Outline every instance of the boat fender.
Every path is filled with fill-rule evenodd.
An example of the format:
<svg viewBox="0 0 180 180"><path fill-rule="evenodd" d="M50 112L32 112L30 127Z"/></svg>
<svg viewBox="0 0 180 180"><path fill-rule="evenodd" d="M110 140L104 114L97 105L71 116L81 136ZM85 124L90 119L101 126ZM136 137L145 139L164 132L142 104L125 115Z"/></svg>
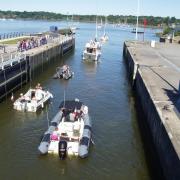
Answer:
<svg viewBox="0 0 180 180"><path fill-rule="evenodd" d="M92 138L90 139L92 144L95 145L95 143Z"/></svg>
<svg viewBox="0 0 180 180"><path fill-rule="evenodd" d="M44 108L44 103L43 104L42 102L41 107Z"/></svg>
<svg viewBox="0 0 180 180"><path fill-rule="evenodd" d="M67 148L67 142L63 140L61 141L59 141L59 157L62 161L63 160L66 158Z"/></svg>

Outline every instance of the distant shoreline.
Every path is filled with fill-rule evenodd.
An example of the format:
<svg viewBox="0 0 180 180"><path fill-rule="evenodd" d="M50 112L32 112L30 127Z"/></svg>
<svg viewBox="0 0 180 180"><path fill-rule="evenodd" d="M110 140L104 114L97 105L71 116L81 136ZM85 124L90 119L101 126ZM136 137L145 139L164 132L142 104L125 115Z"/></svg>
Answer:
<svg viewBox="0 0 180 180"><path fill-rule="evenodd" d="M56 19L50 19L52 20L46 19L41 19L25 18L13 18L15 19L11 18L0 18L0 22L3 20L15 20L19 21L17 20L26 21L40 21L53 22L57 21L58 22L62 22L62 21L66 22L68 20L64 19L60 20ZM86 21L83 20L79 21L74 21L74 23L80 22L81 23L97 23L94 21ZM161 29L162 27L155 26L151 25L148 25L145 27L150 28L157 28ZM134 26L137 24L126 24L128 27L128 25L130 26ZM139 27L142 28L145 26L142 24L139 24ZM113 24L112 22L108 22L108 24L109 24L113 25ZM125 24L120 24L123 25ZM116 25L115 23L114 26L115 25Z"/></svg>
<svg viewBox="0 0 180 180"><path fill-rule="evenodd" d="M95 16L97 15L67 15L59 13L48 12L42 11L36 11L32 12L28 11L20 12L22 11L4 11L0 10L0 19L7 19L26 20L36 20L55 21L67 21L67 18L69 22L83 22L94 23L96 20L97 17L99 24L101 20L101 18L104 23L105 19L105 16L101 15ZM176 19L175 17L163 17L145 16L139 16L139 24L143 24L145 18L147 21L147 25L155 27L155 26L159 26L166 25L169 23L180 23L180 19ZM135 25L136 23L136 16L128 15L108 15L107 18L107 20L109 24L128 24Z"/></svg>

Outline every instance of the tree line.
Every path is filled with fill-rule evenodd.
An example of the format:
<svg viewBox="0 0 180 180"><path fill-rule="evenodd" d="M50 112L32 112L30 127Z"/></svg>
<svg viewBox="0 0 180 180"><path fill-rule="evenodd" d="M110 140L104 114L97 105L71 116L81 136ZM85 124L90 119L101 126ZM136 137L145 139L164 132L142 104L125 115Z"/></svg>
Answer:
<svg viewBox="0 0 180 180"><path fill-rule="evenodd" d="M69 21L72 17L72 15L65 15L65 14L49 12L39 11L30 12L26 11L21 12L19 11L4 11L0 10L0 18L13 19L24 19L43 20L66 20L68 16ZM147 25L154 26L168 25L174 23L180 23L180 19L176 19L175 17L163 17L145 16L140 16L139 19L139 23L142 24L143 24L145 18L147 22ZM108 23L112 23L117 24L121 23L130 24L136 24L136 16L128 15L108 15L107 18ZM96 15L73 15L73 21L88 22L95 22L96 18ZM105 19L105 16L98 16L98 19L100 23L100 19Z"/></svg>

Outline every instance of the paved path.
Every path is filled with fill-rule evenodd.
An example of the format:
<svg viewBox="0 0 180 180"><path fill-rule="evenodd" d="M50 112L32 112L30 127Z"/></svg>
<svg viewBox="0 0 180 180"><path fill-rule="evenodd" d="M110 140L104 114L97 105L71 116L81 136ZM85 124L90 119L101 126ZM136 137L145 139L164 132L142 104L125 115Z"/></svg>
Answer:
<svg viewBox="0 0 180 180"><path fill-rule="evenodd" d="M156 44L155 48L151 48L150 43L132 42L126 42L129 50L134 59L135 63L139 65L139 69L138 70L149 93L157 110L159 115L176 150L180 158L180 93L178 92L180 80L180 44L158 43Z"/></svg>

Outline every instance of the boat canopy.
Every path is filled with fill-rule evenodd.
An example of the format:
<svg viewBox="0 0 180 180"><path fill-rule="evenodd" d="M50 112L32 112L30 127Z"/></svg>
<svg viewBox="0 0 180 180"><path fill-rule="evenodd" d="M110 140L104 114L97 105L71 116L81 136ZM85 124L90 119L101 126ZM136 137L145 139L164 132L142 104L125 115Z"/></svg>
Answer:
<svg viewBox="0 0 180 180"><path fill-rule="evenodd" d="M80 110L83 104L84 103L80 102L74 100L68 101L69 100L65 101L62 101L59 107L60 108L64 108L70 110L75 110L73 109Z"/></svg>

